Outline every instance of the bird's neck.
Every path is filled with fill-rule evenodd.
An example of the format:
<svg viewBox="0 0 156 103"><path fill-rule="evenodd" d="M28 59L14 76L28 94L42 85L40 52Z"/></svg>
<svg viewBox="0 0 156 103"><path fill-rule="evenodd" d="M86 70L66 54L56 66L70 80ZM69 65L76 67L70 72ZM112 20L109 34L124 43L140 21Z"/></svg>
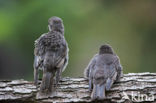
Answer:
<svg viewBox="0 0 156 103"><path fill-rule="evenodd" d="M64 35L64 29L60 28L62 29L53 28L49 25L48 24L49 31L52 32L59 32Z"/></svg>

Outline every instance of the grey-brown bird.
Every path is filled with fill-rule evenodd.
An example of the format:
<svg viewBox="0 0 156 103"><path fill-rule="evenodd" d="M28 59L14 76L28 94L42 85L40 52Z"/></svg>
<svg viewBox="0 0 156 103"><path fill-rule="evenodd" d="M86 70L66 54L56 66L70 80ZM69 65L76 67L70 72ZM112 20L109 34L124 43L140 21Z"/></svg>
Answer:
<svg viewBox="0 0 156 103"><path fill-rule="evenodd" d="M53 96L55 92L55 85L59 82L62 73L66 67L68 62L68 45L64 37L64 27L62 19L58 17L52 17L48 20L49 24L48 26L49 28L49 32L42 35L35 41L35 46L34 53L35 57L34 62L34 82L36 86L38 83L39 70L40 68L43 72L43 75L39 93L38 93L37 97L39 98Z"/></svg>
<svg viewBox="0 0 156 103"><path fill-rule="evenodd" d="M94 56L85 70L84 74L89 80L89 90L92 91L91 95L91 99L93 100L98 99L96 100L101 100L105 99L105 91L109 91L112 86L114 82L119 81L119 80L123 73L121 64L120 63L119 57L115 54L111 46L107 44L106 45L102 45L99 50L99 53Z"/></svg>

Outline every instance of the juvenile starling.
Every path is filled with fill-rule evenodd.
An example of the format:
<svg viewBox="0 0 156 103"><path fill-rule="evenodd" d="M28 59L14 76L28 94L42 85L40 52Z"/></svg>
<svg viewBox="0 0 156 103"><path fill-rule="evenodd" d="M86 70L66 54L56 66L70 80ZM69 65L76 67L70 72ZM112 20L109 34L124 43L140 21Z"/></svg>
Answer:
<svg viewBox="0 0 156 103"><path fill-rule="evenodd" d="M68 54L69 48L68 50L68 45L64 37L64 27L62 19L58 17L52 17L48 20L49 24L48 26L49 28L49 32L42 35L35 41L35 46L34 53L35 57L34 62L34 82L36 86L38 83L39 70L40 68L43 72L43 75L39 93L37 94L38 98L43 97L48 97L53 96L55 91L55 87L61 78L61 75L68 63Z"/></svg>
<svg viewBox="0 0 156 103"><path fill-rule="evenodd" d="M91 95L91 99L93 100L98 99L96 100L101 100L105 99L105 91L111 90L110 89L111 87L114 82L119 81L119 80L122 75L123 71L122 72L122 67L120 63L119 57L115 54L111 46L106 44L107 45L102 45L99 50L99 53L94 56L85 70L84 74L87 79L88 77L89 81L89 90L92 91Z"/></svg>

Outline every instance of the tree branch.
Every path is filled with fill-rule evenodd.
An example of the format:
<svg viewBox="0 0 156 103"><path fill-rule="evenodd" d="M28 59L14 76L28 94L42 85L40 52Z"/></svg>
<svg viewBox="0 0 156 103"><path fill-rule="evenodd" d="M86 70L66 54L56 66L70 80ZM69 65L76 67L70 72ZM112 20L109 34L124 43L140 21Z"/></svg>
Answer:
<svg viewBox="0 0 156 103"><path fill-rule="evenodd" d="M90 93L88 89L88 82L85 78L79 77L81 78L71 78L67 77L62 79L59 84L57 88L57 94L53 98L37 99L36 100L36 95L37 91L36 86L33 85L33 82L31 82L23 80L11 80L13 81L7 80L0 80L0 102L6 103L11 102L21 102L19 103L27 102L31 103L32 102L60 102L91 102L89 103L94 102L117 103L117 102L126 103L140 102L143 103L155 103L156 101L156 73L131 73L127 74L124 74L124 77L120 79L122 80L119 82L115 83L110 91L106 92L106 98L108 99L101 101L91 101L90 97Z"/></svg>

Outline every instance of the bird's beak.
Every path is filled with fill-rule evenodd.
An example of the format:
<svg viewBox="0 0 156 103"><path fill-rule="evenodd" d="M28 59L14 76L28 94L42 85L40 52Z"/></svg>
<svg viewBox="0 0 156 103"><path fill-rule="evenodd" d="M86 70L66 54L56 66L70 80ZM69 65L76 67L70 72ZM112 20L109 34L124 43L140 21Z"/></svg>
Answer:
<svg viewBox="0 0 156 103"><path fill-rule="evenodd" d="M94 84L93 90L91 96L91 97L93 100L98 99L96 100L101 100L105 99L105 85L103 83L102 85L98 84Z"/></svg>

